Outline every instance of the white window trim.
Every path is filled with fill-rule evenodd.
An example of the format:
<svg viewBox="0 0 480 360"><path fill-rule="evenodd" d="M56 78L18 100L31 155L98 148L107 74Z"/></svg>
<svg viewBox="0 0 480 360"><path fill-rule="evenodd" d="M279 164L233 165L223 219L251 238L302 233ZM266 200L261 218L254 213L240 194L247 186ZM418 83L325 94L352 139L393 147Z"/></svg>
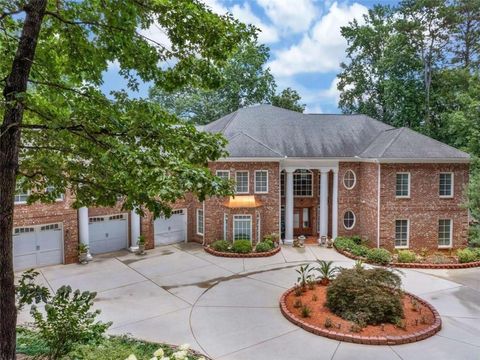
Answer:
<svg viewBox="0 0 480 360"><path fill-rule="evenodd" d="M342 223L345 229L347 230L351 230L355 227L356 223L356 216L353 210L348 210L348 209L343 213L342 222ZM351 212L353 215L354 220L352 225L351 227L347 227L345 224L345 215L347 212Z"/></svg>
<svg viewBox="0 0 480 360"><path fill-rule="evenodd" d="M204 213L203 209L196 209L196 234L199 235L204 236L204 219L205 221ZM199 214L200 210L202 213L202 224L203 232L200 232L199 229Z"/></svg>
<svg viewBox="0 0 480 360"><path fill-rule="evenodd" d="M312 170L308 169L298 168L300 169L295 170L292 175L293 177L293 186L294 198L313 198L314 194L314 174ZM310 173L311 179L311 195L295 195L295 174L297 170L306 170ZM286 177L285 179L285 186L286 184Z"/></svg>
<svg viewBox="0 0 480 360"><path fill-rule="evenodd" d="M23 204L27 204L27 201L14 201L14 204L19 204L19 205ZM22 193L20 194L24 195L30 196L31 192L30 190L26 190L28 191L26 193ZM14 197L17 197L15 196L19 195L19 193L15 192Z"/></svg>
<svg viewBox="0 0 480 360"><path fill-rule="evenodd" d="M219 173L228 173L228 179L230 179L230 170L216 170L216 176L219 176Z"/></svg>
<svg viewBox="0 0 480 360"><path fill-rule="evenodd" d="M269 174L268 170L255 170L254 173L254 193L259 194L268 194L269 190ZM257 191L257 173L259 173L260 172L265 172L266 174L266 191Z"/></svg>
<svg viewBox="0 0 480 360"><path fill-rule="evenodd" d="M250 192L250 172L247 170L238 170L240 171L235 171L235 183L237 180L237 173L247 173L247 191L245 192L240 192L236 191L236 183L235 186L235 193L238 194L249 194Z"/></svg>
<svg viewBox="0 0 480 360"><path fill-rule="evenodd" d="M449 220L450 222L450 241L449 245L442 245L438 244L439 238L438 233L437 236L437 240L438 248L441 249L447 249L452 248L453 244L453 219L451 218L439 218L437 222L437 233L438 231L438 222L441 220Z"/></svg>
<svg viewBox="0 0 480 360"><path fill-rule="evenodd" d="M246 214L234 214L233 217L232 222L233 220L232 227L232 242L236 241L235 240L235 219L238 217L249 217L250 221L250 231L249 229L250 235L249 233L250 241L251 242L253 243L252 235L252 225L253 227L252 215Z"/></svg>
<svg viewBox="0 0 480 360"><path fill-rule="evenodd" d="M227 236L228 238L228 214L226 213L224 213L223 220L223 235L224 239L222 240L227 240L228 242Z"/></svg>
<svg viewBox="0 0 480 360"><path fill-rule="evenodd" d="M410 228L410 220L408 219L395 219L394 226L395 226L394 243L394 248L397 249L409 249ZM396 246L396 221L407 221L407 245L403 246Z"/></svg>
<svg viewBox="0 0 480 360"><path fill-rule="evenodd" d="M397 172L395 176L395 197L401 199L403 198L404 199L410 198L411 192L411 173L409 172ZM396 184L397 175L401 175L399 174L407 174L408 176L408 195L396 195L396 194L397 186L396 188L397 182ZM402 220L401 218L400 220Z"/></svg>
<svg viewBox="0 0 480 360"><path fill-rule="evenodd" d="M348 169L344 174L343 179L343 186L348 190L352 190L356 185L357 179L356 174L352 169ZM345 181L345 175L349 172L353 173L354 179L353 185L350 187L346 186Z"/></svg>
<svg viewBox="0 0 480 360"><path fill-rule="evenodd" d="M443 174L450 174L451 176L451 195L439 195L440 198L445 199L450 199L454 197L454 173L452 172L440 172L439 175L438 180L438 184L439 188L438 195L440 192L440 175Z"/></svg>

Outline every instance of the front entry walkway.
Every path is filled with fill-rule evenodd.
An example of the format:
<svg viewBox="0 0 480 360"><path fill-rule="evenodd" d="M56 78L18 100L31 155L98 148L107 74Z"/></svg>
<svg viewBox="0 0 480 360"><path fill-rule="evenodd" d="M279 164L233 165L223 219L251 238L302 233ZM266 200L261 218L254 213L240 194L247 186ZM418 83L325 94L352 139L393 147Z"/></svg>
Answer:
<svg viewBox="0 0 480 360"><path fill-rule="evenodd" d="M102 310L102 319L113 322L110 332L116 334L128 334L146 340L178 344L185 343L215 359L236 360L260 359L264 360L375 359L478 359L480 348L480 269L425 271L403 270L405 289L424 298L437 308L443 320L443 330L433 337L417 343L397 346L372 346L344 343L316 336L293 325L281 315L278 305L279 296L296 281L295 269L299 264L319 259L332 260L341 266L352 266L353 262L332 250L313 246L302 248L284 247L280 253L270 258L242 259L218 258L205 253L200 246L193 244L180 244L158 248L141 257L124 252L99 256L87 266L78 265L54 266L41 269L41 281L54 290L65 283L77 288L98 292L96 306ZM28 310L19 315L19 322L29 321Z"/></svg>

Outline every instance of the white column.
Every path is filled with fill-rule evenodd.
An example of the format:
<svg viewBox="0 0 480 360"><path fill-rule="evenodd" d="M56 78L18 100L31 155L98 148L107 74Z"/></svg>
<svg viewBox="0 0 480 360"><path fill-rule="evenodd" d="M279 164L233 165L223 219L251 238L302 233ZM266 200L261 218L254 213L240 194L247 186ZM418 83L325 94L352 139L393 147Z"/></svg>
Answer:
<svg viewBox="0 0 480 360"><path fill-rule="evenodd" d="M320 236L328 236L328 169L320 169L321 174L320 185Z"/></svg>
<svg viewBox="0 0 480 360"><path fill-rule="evenodd" d="M137 210L135 209L130 212L130 223L131 229L130 227L131 243L131 247L137 247L137 242L140 235L140 223L141 219L139 214L135 211Z"/></svg>
<svg viewBox="0 0 480 360"><path fill-rule="evenodd" d="M78 213L79 235L79 242L84 245L89 246L89 223L88 208L86 207L82 207L78 209ZM92 258L91 253L90 255L90 250L88 250L87 259L87 260L91 260Z"/></svg>
<svg viewBox="0 0 480 360"><path fill-rule="evenodd" d="M338 169L334 169L333 172L333 181L332 208L332 239L335 239L338 235Z"/></svg>
<svg viewBox="0 0 480 360"><path fill-rule="evenodd" d="M285 169L286 177L285 182L286 186L285 193L285 239L284 244L293 244L293 223L294 203L293 180L293 175L294 169Z"/></svg>

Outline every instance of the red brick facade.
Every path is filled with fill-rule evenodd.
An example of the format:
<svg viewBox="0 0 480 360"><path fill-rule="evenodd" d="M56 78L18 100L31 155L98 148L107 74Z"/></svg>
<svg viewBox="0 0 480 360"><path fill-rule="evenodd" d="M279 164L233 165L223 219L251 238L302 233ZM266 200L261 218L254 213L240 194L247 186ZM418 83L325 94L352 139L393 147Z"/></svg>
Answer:
<svg viewBox="0 0 480 360"><path fill-rule="evenodd" d="M452 219L453 227L453 248L466 246L468 229L468 210L462 206L465 202L465 188L468 182L468 164L380 164L372 162L340 162L338 169L338 236L359 235L368 240L372 246L376 246L378 230L380 235L380 246L392 249L394 245L396 219L408 219L410 226L409 247L415 249L425 248L438 249L438 219ZM252 238L255 243L266 235L272 233L279 233L281 208L285 200L280 194L280 162L271 162L218 162L209 164L210 170L229 170L231 179L235 179L235 172L248 170L249 174L249 193L244 195L253 195L258 206L251 208L233 208L226 206L228 198L211 197L201 203L189 194L174 204L174 209L187 209L187 240L207 244L224 237L224 216L227 215L226 239L233 240L233 219L235 215L250 215L252 220ZM72 197L67 193L65 199L52 204L15 205L14 227L42 224L62 223L64 234L64 263L77 262L78 228L77 210L71 208ZM319 196L319 171L313 168L313 197L295 197L293 207L300 208L308 207L310 211L311 234L315 235L318 231L317 227ZM454 194L452 198L442 198L438 196L439 172L452 172L454 176ZM395 196L396 172L410 172L410 197L400 199ZM141 233L146 237L148 249L154 247L154 238L153 215L147 212L141 220ZM255 170L268 170L268 194L255 193ZM95 216L122 213L128 213L119 207L113 208L89 208L89 216ZM329 173L329 235L332 235L332 210L333 172ZM347 231L343 224L344 213L349 210L353 211L356 219L353 229ZM356 176L355 187L347 190L342 181L347 170L352 170ZM204 235L197 234L197 209L204 209ZM380 196L378 196L379 175L380 173ZM380 201L380 214L377 212ZM130 244L135 245L134 241L130 240ZM258 218L261 222L257 228Z"/></svg>

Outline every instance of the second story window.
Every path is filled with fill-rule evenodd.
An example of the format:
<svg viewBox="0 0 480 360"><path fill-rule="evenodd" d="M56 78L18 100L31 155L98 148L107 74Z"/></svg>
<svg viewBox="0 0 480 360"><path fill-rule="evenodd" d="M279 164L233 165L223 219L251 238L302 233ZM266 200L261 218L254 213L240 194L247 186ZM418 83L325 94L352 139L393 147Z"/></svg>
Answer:
<svg viewBox="0 0 480 360"><path fill-rule="evenodd" d="M259 170L255 171L255 193L268 193L268 171L266 170Z"/></svg>
<svg viewBox="0 0 480 360"><path fill-rule="evenodd" d="M221 178L224 179L228 180L230 176L230 171L228 170L217 170L216 172L216 176Z"/></svg>
<svg viewBox="0 0 480 360"><path fill-rule="evenodd" d="M29 191L24 192L17 188L17 192L15 194L14 199L14 203L17 204L22 204L27 202L30 193L29 192Z"/></svg>
<svg viewBox="0 0 480 360"><path fill-rule="evenodd" d="M451 173L440 173L439 178L439 196L441 197L448 198L453 197L453 174Z"/></svg>
<svg viewBox="0 0 480 360"><path fill-rule="evenodd" d="M249 192L249 172L247 171L238 171L235 173L236 179L235 177L236 183L236 190L235 190L237 194L248 194Z"/></svg>
<svg viewBox="0 0 480 360"><path fill-rule="evenodd" d="M396 176L396 197L405 198L411 197L410 196L410 173L397 173Z"/></svg>
<svg viewBox="0 0 480 360"><path fill-rule="evenodd" d="M294 191L294 196L304 197L308 197L313 195L312 188L313 179L312 172L308 170L303 169L297 170L293 173Z"/></svg>

